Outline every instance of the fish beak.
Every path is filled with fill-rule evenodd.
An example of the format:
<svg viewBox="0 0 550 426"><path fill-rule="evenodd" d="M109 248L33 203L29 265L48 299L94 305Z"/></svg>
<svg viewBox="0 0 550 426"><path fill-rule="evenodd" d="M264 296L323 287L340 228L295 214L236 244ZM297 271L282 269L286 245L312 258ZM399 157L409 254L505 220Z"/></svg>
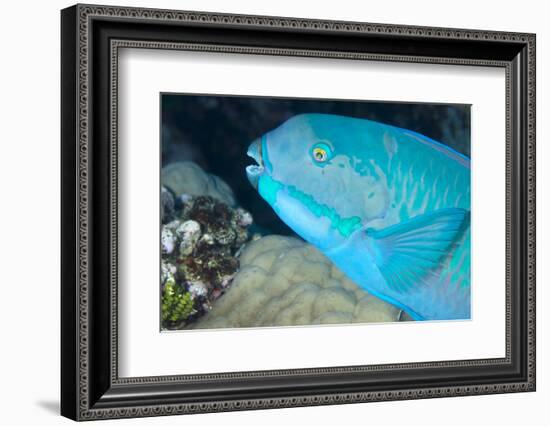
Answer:
<svg viewBox="0 0 550 426"><path fill-rule="evenodd" d="M258 189L258 182L260 177L264 171L264 166L262 156L262 145L260 139L256 139L256 140L252 142L247 151L247 155L253 159L258 163L256 164L247 166L246 169L247 178L255 189Z"/></svg>

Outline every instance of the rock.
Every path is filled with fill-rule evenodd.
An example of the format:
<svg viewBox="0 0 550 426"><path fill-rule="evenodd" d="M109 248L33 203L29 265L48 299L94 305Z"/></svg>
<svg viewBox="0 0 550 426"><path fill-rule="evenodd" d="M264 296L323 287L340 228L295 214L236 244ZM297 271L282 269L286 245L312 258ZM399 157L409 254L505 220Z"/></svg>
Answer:
<svg viewBox="0 0 550 426"><path fill-rule="evenodd" d="M175 200L173 195L170 190L163 186L161 189L161 215L160 213L162 223L167 223L173 220L174 216L175 204Z"/></svg>
<svg viewBox="0 0 550 426"><path fill-rule="evenodd" d="M188 282L187 289L195 298L198 297L206 297L208 294L208 285L199 281L195 282Z"/></svg>
<svg viewBox="0 0 550 426"><path fill-rule="evenodd" d="M296 238L270 235L247 243L239 257L240 267L231 285L221 297L213 304L212 310L188 328L212 328L274 326L398 321L401 310L371 295L360 288L333 265L331 261L314 247Z"/></svg>
<svg viewBox="0 0 550 426"><path fill-rule="evenodd" d="M180 240L179 251L180 256L186 256L190 255L193 251L198 240L199 240L201 232L200 224L193 220L189 220L180 224L175 231L176 237Z"/></svg>
<svg viewBox="0 0 550 426"><path fill-rule="evenodd" d="M238 220L239 225L246 227L250 226L253 222L253 219L251 214L245 210L241 208L237 208Z"/></svg>
<svg viewBox="0 0 550 426"><path fill-rule="evenodd" d="M161 262L161 284L163 285L169 280L175 280L175 276L177 269L174 265L170 263L163 260Z"/></svg>
<svg viewBox="0 0 550 426"><path fill-rule="evenodd" d="M167 226L163 226L161 232L161 245L163 254L171 254L174 250L176 242L176 238L172 229Z"/></svg>
<svg viewBox="0 0 550 426"><path fill-rule="evenodd" d="M239 265L237 254L249 238L248 230L251 220L242 220L251 214L240 208L235 209L210 196L188 196L181 198L174 211L174 220L162 225L161 234L162 260L161 271L161 282L163 286L163 320L162 327L166 329L179 329L195 321L210 310L212 302L220 297L230 287ZM165 287L170 280L170 289Z"/></svg>
<svg viewBox="0 0 550 426"><path fill-rule="evenodd" d="M230 206L235 206L235 199L232 190L223 180L216 176L205 172L200 166L190 161L183 161L169 164L162 169L161 178L162 184L171 190L177 198L184 196L196 196L200 195L212 197Z"/></svg>

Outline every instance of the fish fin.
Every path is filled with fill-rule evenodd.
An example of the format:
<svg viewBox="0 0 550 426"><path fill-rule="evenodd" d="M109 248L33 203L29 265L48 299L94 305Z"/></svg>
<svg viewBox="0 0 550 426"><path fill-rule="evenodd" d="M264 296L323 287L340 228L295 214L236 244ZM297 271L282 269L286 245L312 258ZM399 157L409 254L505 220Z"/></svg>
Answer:
<svg viewBox="0 0 550 426"><path fill-rule="evenodd" d="M366 232L377 266L391 289L400 293L411 291L421 285L426 284L426 279L434 273L469 223L470 217L470 212L459 208L448 208L414 217L408 220L381 230L367 229Z"/></svg>

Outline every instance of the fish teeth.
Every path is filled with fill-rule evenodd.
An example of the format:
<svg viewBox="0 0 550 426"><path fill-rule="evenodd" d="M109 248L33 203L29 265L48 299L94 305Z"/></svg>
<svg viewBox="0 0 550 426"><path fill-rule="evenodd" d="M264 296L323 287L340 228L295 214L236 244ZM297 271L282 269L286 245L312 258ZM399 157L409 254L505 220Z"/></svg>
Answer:
<svg viewBox="0 0 550 426"><path fill-rule="evenodd" d="M256 164L246 166L246 170L247 178L256 190L258 187L260 177L264 172L264 165L262 155L262 149L261 140L257 139L251 143L247 151L247 155L253 159L258 163Z"/></svg>
<svg viewBox="0 0 550 426"><path fill-rule="evenodd" d="M252 185L254 188L258 189L259 180L264 171L264 167L257 165L250 165L246 167L246 174L249 181Z"/></svg>
<svg viewBox="0 0 550 426"><path fill-rule="evenodd" d="M263 173L264 169L264 167L260 165L249 165L246 167L246 171L249 173L254 174L259 174Z"/></svg>
<svg viewBox="0 0 550 426"><path fill-rule="evenodd" d="M262 149L260 141L258 139L253 142L252 142L247 151L247 156L248 156L253 159L257 162L258 166L263 167Z"/></svg>

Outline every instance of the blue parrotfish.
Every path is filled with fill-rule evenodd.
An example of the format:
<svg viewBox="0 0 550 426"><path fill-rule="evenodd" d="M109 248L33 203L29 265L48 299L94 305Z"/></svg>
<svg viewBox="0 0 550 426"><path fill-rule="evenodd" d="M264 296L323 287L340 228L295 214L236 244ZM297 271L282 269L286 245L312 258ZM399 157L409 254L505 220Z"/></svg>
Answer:
<svg viewBox="0 0 550 426"><path fill-rule="evenodd" d="M316 247L361 288L403 310L416 320L436 320L467 319L471 318L470 261L470 159L449 147L413 131L369 120L328 114L302 114L295 116L252 142L247 153L257 163L246 168L247 178L284 223L302 238Z"/></svg>

